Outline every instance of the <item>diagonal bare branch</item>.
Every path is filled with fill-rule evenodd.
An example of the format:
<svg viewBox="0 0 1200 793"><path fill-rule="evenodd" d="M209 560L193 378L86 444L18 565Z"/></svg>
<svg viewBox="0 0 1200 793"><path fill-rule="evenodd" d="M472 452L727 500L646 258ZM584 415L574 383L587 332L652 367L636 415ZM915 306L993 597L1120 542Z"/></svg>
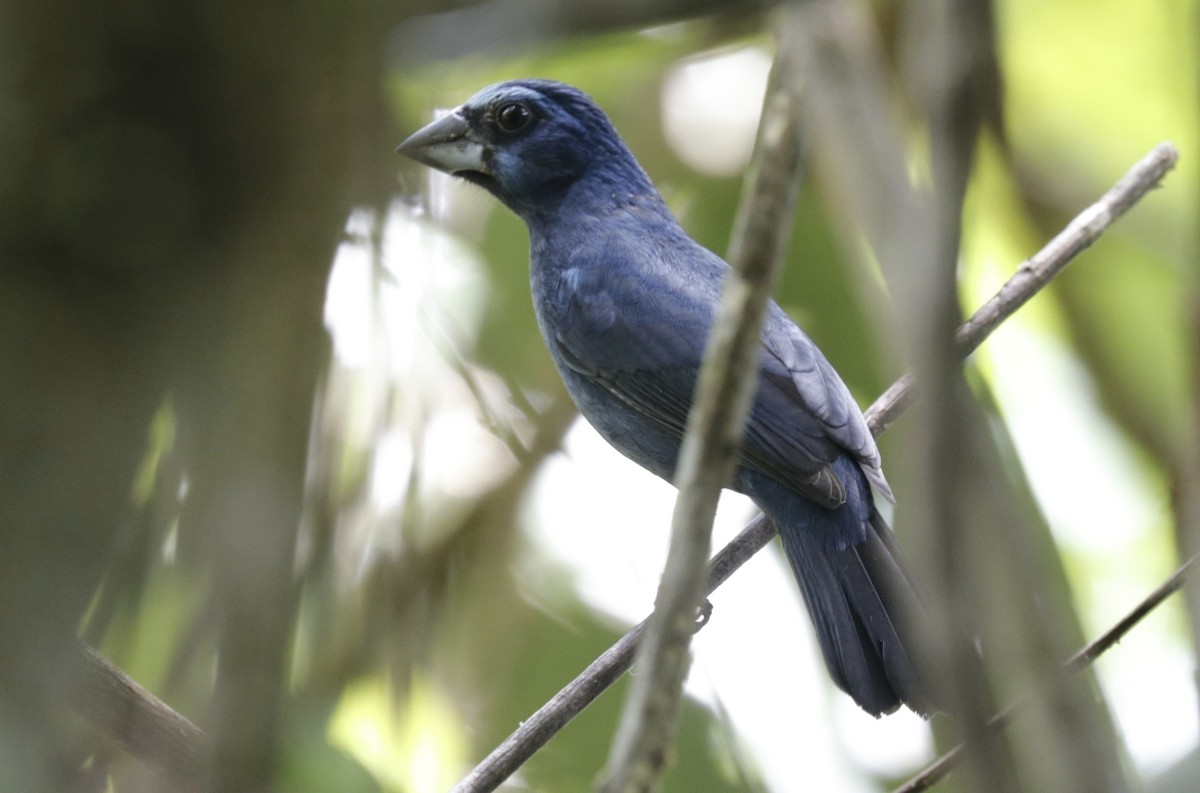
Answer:
<svg viewBox="0 0 1200 793"><path fill-rule="evenodd" d="M1083 648L1062 665L1063 677L1069 677L1088 667L1101 655L1117 643L1136 625L1171 595L1183 588L1200 556L1190 558L1169 577L1120 620L1103 634ZM959 744L943 754L898 788L894 789L893 793L920 793L927 790L946 776L959 763L963 750L963 745ZM1018 713L1023 700L1018 700L997 714L987 723L991 729L1000 729L1008 725Z"/></svg>
<svg viewBox="0 0 1200 793"><path fill-rule="evenodd" d="M958 329L955 340L960 354L965 357L976 350L997 327L1043 288L1080 254L1093 243L1118 219L1160 182L1176 163L1179 153L1173 144L1163 141L1145 155L1099 199L1081 212L1035 254L1020 264L1012 277ZM912 374L905 374L882 393L865 413L876 436L887 429L906 408L914 396Z"/></svg>
<svg viewBox="0 0 1200 793"><path fill-rule="evenodd" d="M82 672L78 677L77 689L67 693L70 706L122 745L130 754L159 768L178 781L203 779L209 771L212 755L212 743L208 736L185 717L169 707L92 648L80 642L77 657L73 659Z"/></svg>

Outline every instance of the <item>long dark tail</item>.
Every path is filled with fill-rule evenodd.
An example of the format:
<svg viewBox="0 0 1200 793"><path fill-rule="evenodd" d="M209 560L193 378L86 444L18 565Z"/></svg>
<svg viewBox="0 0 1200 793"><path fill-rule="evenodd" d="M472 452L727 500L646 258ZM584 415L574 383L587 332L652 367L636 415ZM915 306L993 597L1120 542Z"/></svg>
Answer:
<svg viewBox="0 0 1200 793"><path fill-rule="evenodd" d="M780 537L812 618L827 667L835 682L866 711L877 716L895 711L902 703L924 716L932 706L915 664L916 645L924 633L924 615L913 587L896 556L889 528L872 506L864 539L849 545L832 541L835 526L818 526L826 520L777 522Z"/></svg>

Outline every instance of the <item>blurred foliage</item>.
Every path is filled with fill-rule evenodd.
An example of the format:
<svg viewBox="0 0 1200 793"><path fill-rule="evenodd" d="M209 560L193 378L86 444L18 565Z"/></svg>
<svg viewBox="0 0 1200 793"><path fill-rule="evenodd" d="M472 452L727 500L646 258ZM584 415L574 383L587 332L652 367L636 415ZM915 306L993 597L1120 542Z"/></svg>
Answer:
<svg viewBox="0 0 1200 793"><path fill-rule="evenodd" d="M95 730L58 715L22 734L41 704L14 694L57 645L34 638L43 626L80 633L137 680L218 738L218 760L245 760L260 790L443 791L623 632L580 593L570 571L536 544L531 489L575 418L537 331L528 296L527 237L521 222L477 191L433 185L426 170L389 156L401 136L495 80L539 75L578 84L599 102L696 239L725 251L742 179L693 171L662 133L666 78L691 60L771 45L765 12L665 21L650 29L560 36L536 3L510 3L511 25L545 32L538 44L497 28L493 48L452 60L412 60L400 45L428 22L366 4L311 4L180 23L163 12L124 10L115 31L29 57L19 31L59 28L40 18L1 24L0 219L0 370L14 397L0 408L10 515L3 526L7 641L28 642L28 656L4 666L0 694L19 703L0 718L0 787L43 780L38 764L14 759L52 730L56 780L122 792L163 788L161 771L126 756ZM1086 630L1109 623L1175 565L1176 547L1200 548L1183 506L1197 489L1197 279L1198 8L1194 0L999 0L995 7L1004 125L984 135L968 189L959 272L964 315L1157 141L1172 138L1184 153L1178 170L972 360L970 375L1003 460L996 491L1029 526L1029 541ZM899 312L817 141L777 299L823 348L864 405L904 370L889 322ZM1094 526L1095 546L1056 523L1055 491L1079 497L1079 483L1038 480L1029 421L1011 394L1066 388L1108 445L1054 448L1059 472L1103 448L1152 511L1139 526ZM805 747L797 744L790 783L764 782L759 759L722 713L688 703L666 791L805 790ZM618 684L533 758L511 789L587 791L607 753L624 686ZM320 335L321 288L339 241L357 257L354 320L366 328L353 356L329 355ZM894 111L907 125L913 174L921 173L922 121L904 90L899 1L869 3ZM1195 654L1179 603L1128 643L1124 664L1154 669L1156 652ZM1018 339L1061 351L1071 367L1060 382L1040 383L1023 366ZM906 439L902 425L882 443L903 508ZM420 13L453 13L466 29L483 6L422 2ZM1119 704L1144 694L1113 689L1128 675L1102 679L1096 697ZM909 769L860 771L880 788ZM76 63L47 67L48 52L74 53ZM1181 754L1136 747L1165 764ZM1062 640L1083 639L1072 613ZM238 702L256 714L246 734ZM58 145L43 168L33 152ZM239 741L266 747L237 755ZM39 685L54 688L52 662Z"/></svg>

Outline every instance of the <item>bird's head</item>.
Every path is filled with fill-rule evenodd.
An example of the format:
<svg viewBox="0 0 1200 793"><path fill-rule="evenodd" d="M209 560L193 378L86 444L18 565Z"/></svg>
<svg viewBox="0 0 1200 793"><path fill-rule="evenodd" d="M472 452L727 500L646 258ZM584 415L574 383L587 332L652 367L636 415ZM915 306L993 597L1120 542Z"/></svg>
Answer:
<svg viewBox="0 0 1200 793"><path fill-rule="evenodd" d="M417 161L484 187L527 220L558 205L572 188L586 178L595 184L597 195L618 187L624 194L654 192L646 176L602 112L586 94L570 86L546 80L517 80L489 86L455 109L414 133L396 151Z"/></svg>

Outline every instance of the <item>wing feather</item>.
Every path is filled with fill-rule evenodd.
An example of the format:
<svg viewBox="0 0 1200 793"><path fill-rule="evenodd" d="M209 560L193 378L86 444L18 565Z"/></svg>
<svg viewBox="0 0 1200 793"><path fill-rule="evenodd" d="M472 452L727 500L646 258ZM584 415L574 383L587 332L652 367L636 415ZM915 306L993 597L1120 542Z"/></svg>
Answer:
<svg viewBox="0 0 1200 793"><path fill-rule="evenodd" d="M571 305L555 324L553 343L564 362L625 404L682 440L705 342L719 301L720 278L727 270L725 263L698 245L691 252L703 251L702 264L717 272L705 272L691 260L687 267L639 269L614 266L576 266L562 272L563 295ZM763 333L762 375L748 422L739 464L769 475L822 506L833 508L846 501L845 488L829 464L847 450L859 460L867 476L890 498L890 492L879 468L879 454L862 415L845 385L811 340L772 301ZM653 277L671 280L668 284L653 284Z"/></svg>

